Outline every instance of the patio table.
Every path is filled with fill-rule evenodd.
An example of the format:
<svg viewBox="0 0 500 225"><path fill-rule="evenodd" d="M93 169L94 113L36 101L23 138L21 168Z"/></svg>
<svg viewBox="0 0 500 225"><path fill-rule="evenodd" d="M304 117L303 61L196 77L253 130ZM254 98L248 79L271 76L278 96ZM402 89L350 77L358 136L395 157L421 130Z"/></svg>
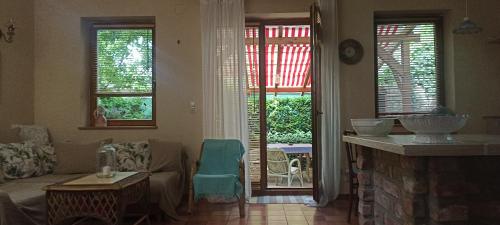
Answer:
<svg viewBox="0 0 500 225"><path fill-rule="evenodd" d="M268 144L268 149L271 148L278 148L282 149L285 153L290 154L307 154L312 155L312 145L310 144L291 144L293 145L287 144Z"/></svg>

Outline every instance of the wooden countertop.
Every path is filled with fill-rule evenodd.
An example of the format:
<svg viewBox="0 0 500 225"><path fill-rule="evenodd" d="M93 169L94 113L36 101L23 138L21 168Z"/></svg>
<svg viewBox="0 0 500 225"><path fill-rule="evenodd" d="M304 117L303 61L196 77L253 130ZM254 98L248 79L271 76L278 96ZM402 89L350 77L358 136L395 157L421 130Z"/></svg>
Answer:
<svg viewBox="0 0 500 225"><path fill-rule="evenodd" d="M408 156L484 156L491 155L500 156L500 135L473 134L469 135L452 135L453 139L453 142L440 144L423 144L414 142L415 135L391 135L384 137L371 137L349 136L343 136L343 141L363 146Z"/></svg>

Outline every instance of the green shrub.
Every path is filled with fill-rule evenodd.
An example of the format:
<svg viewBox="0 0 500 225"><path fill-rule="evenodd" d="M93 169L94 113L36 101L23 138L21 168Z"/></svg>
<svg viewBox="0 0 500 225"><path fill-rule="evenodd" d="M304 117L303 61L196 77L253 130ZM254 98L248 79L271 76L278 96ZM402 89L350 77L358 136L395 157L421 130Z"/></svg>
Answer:
<svg viewBox="0 0 500 225"><path fill-rule="evenodd" d="M267 115L267 131L270 133L277 133L288 134L302 132L310 132L312 128L311 103L311 96L296 96L298 97L276 98L271 98L266 101Z"/></svg>
<svg viewBox="0 0 500 225"><path fill-rule="evenodd" d="M273 97L268 96L266 100L267 127L268 137L268 143L312 143L312 132L311 95L306 95L304 96L297 96L285 97L281 96ZM249 117L254 118L258 118L258 105L256 102L249 99L249 103L248 107L249 111ZM254 127L258 127L258 124L251 124ZM258 119L252 121L255 123Z"/></svg>
<svg viewBox="0 0 500 225"><path fill-rule="evenodd" d="M298 131L299 132L291 133L275 133L269 132L267 137L267 141L269 144L280 143L292 144L305 143L312 143L312 134L310 131L306 132Z"/></svg>

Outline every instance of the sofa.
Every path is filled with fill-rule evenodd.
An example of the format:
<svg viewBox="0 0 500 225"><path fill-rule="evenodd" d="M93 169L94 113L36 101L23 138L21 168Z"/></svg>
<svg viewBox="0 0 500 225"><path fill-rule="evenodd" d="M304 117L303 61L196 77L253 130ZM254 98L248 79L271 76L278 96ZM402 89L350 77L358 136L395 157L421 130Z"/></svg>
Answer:
<svg viewBox="0 0 500 225"><path fill-rule="evenodd" d="M87 175L95 172L96 150L102 146L115 148L117 155L117 168L121 171L151 171L150 182L150 194L153 212L163 216L174 218L177 216L176 209L179 204L184 193L186 156L180 143L163 141L151 139L147 141L122 143L113 143L109 138L95 143L80 144L68 143L53 143L24 137L20 131L21 142L13 144L0 144L0 193L0 225L32 225L45 224L46 220L45 193L42 189L47 185ZM16 170L6 165L5 158L16 158L5 152L31 148L37 160L32 160L31 156L25 157L26 153L22 154L24 160L13 160L22 164L21 169ZM130 153L131 149L140 152L142 157L131 157L131 155L138 155L137 152Z"/></svg>

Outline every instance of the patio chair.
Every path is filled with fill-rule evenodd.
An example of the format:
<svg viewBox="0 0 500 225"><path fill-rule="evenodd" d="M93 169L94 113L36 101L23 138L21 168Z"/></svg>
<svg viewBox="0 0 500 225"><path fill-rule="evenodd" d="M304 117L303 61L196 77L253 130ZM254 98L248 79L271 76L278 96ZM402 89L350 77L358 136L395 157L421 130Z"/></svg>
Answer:
<svg viewBox="0 0 500 225"><path fill-rule="evenodd" d="M276 177L280 180L287 178L288 183L288 187L290 187L292 183L295 176L300 182L301 188L303 185L303 176L302 171L301 164L299 159L294 159L290 161L286 153L282 149L276 148L271 148L267 150L267 162L268 176L272 177ZM296 164L296 166L293 165Z"/></svg>
<svg viewBox="0 0 500 225"><path fill-rule="evenodd" d="M211 197L223 197L227 199L235 197L239 199L239 211L240 217L245 217L245 192L244 190L245 184L244 163L242 159L245 150L242 143L238 140L206 139L202 145L200 160L195 163L192 168L189 191L188 213L192 213L193 201L196 202L202 198Z"/></svg>

